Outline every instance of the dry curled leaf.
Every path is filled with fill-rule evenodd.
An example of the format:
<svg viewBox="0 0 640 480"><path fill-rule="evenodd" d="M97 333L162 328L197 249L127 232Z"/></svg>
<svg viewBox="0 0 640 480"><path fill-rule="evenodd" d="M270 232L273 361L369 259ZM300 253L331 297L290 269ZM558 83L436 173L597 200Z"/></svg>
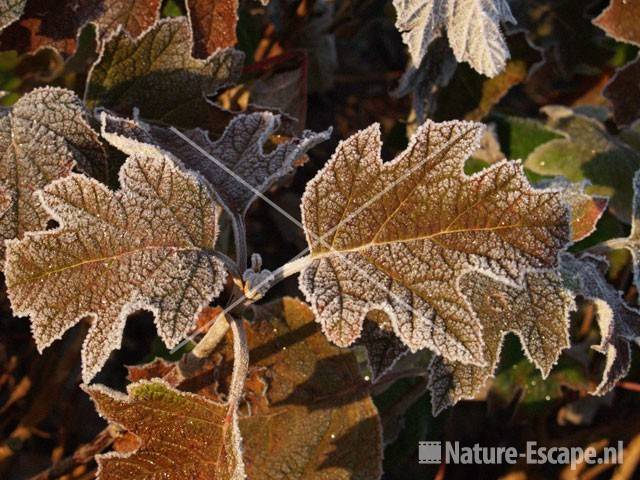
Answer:
<svg viewBox="0 0 640 480"><path fill-rule="evenodd" d="M449 359L478 364L483 364L483 348L479 322L460 291L458 281L463 272L474 269L518 283L527 269L554 267L559 252L569 241L569 213L558 192L532 190L517 162L501 161L472 176L463 174L463 166L468 156L477 148L484 129L483 124L456 121L440 123L427 121L415 134L406 150L391 162L383 163L380 157L381 144L379 127L375 125L354 135L340 144L332 158L307 186L302 201L303 221L311 251L311 263L301 274L300 287L310 302L326 335L339 345L349 345L359 337L365 315L372 309L384 310L389 316L395 332L413 350L428 348Z"/></svg>
<svg viewBox="0 0 640 480"><path fill-rule="evenodd" d="M245 478L241 449L241 438L237 423L237 413L229 411L229 405L209 400L201 396L176 390L163 381L157 379L152 381L143 380L128 386L126 395L102 386L84 387L93 400L100 415L110 422L118 425L136 436L141 446L134 451L125 453L110 453L97 456L98 470L97 479L102 480L138 480L156 478L168 480L241 480Z"/></svg>
<svg viewBox="0 0 640 480"><path fill-rule="evenodd" d="M255 193L233 176L238 177L262 194L278 180L292 172L296 165L296 161L317 144L329 138L331 130L319 133L304 131L299 137L279 144L270 152L265 152L265 145L280 126L280 116L267 112L261 112L245 115L239 115L231 121L220 138L215 141L210 140L208 133L200 129L184 132L185 136L197 146L195 147L172 131L163 128L151 127L145 129L131 121L105 115L103 119L103 134L113 145L127 153L131 153L141 148L149 148L155 145L175 156L187 167L196 171L209 182L224 207L235 218L243 216L256 197ZM232 172L233 177L209 157L214 158Z"/></svg>
<svg viewBox="0 0 640 480"><path fill-rule="evenodd" d="M238 20L238 0L186 0L186 6L193 33L193 55L198 58L205 58L222 48L232 47L237 43L236 28Z"/></svg>
<svg viewBox="0 0 640 480"><path fill-rule="evenodd" d="M435 356L429 368L429 387L431 391L432 408L434 416L463 399L473 398L493 375L498 363L504 337L509 332L515 333L519 338L526 355L546 379L563 350L570 345L568 332L569 314L575 307L572 294L563 287L560 276L554 272L527 273L524 288L510 286L478 273L474 272L465 275L460 282L461 289L469 300L482 325L486 365L481 367L453 362Z"/></svg>
<svg viewBox="0 0 640 480"><path fill-rule="evenodd" d="M437 38L443 35L445 30L450 45L458 62L468 62L474 69L491 78L502 71L509 56L508 47L500 29L500 22L516 23L506 0L394 0L393 4L397 12L396 28L402 33L403 41L408 45L413 64L417 68L426 54L429 45Z"/></svg>
<svg viewBox="0 0 640 480"><path fill-rule="evenodd" d="M631 364L631 342L639 343L640 339L640 312L626 303L619 292L611 285L607 281L604 275L608 266L607 261L602 258L587 255L577 258L569 254L561 254L561 271L565 284L577 295L581 295L594 303L601 337L599 345L592 347L597 351L605 355L605 363L602 379L592 393L599 395L604 395L612 389L618 381L627 375Z"/></svg>
<svg viewBox="0 0 640 480"><path fill-rule="evenodd" d="M0 214L0 256L4 259L4 240L23 237L25 232L44 229L50 216L40 204L36 192L54 180L68 175L75 165L97 177L106 170L106 154L97 134L89 124L89 115L79 98L69 90L48 87L35 90L25 95L9 110L4 111L0 117L0 181L11 202L10 206Z"/></svg>
<svg viewBox="0 0 640 480"><path fill-rule="evenodd" d="M207 118L211 106L206 97L219 89L236 81L241 71L244 56L241 52L231 49L220 50L205 60L191 57L192 43L190 28L186 17L162 19L136 40L123 31L116 32L104 45L100 57L92 67L87 83L86 100L91 107L104 107L121 114L131 116L136 110L141 118L183 127L195 127L201 119Z"/></svg>
<svg viewBox="0 0 640 480"><path fill-rule="evenodd" d="M608 6L598 17L593 20L593 23L604 30L608 35L618 41L631 43L640 47L640 3L632 0L611 0Z"/></svg>
<svg viewBox="0 0 640 480"><path fill-rule="evenodd" d="M82 353L82 376L88 383L103 366L112 350L119 347L127 315L142 307L154 312L158 333L168 347L173 347L192 327L200 310L221 291L225 275L222 263L212 253L216 239L219 210L206 189L194 176L178 169L168 157L139 154L130 157L120 171L121 190L113 192L100 183L80 174L73 174L46 187L41 195L43 204L60 225L56 230L33 233L8 244L6 274L8 293L15 315L31 315L33 337L41 351L84 317L92 317L93 323L84 342Z"/></svg>

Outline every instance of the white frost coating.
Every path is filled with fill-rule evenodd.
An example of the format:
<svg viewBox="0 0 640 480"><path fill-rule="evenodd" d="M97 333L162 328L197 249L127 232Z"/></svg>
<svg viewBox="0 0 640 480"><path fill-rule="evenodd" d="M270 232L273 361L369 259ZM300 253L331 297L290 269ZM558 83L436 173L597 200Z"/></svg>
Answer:
<svg viewBox="0 0 640 480"><path fill-rule="evenodd" d="M600 344L592 348L606 356L606 360L601 382L592 393L601 396L610 391L618 381L626 376L629 370L631 362L630 342L640 343L640 311L628 305L624 300L620 292L607 282L603 273L607 271L608 263L604 258L587 255L577 258L569 254L562 254L561 259L561 271L566 285L576 293L592 301L596 307L597 319L601 337Z"/></svg>
<svg viewBox="0 0 640 480"><path fill-rule="evenodd" d="M105 172L106 155L97 133L88 124L88 113L80 100L71 90L47 87L34 90L26 94L9 110L0 114L0 184L10 199L10 204L0 215L0 258L4 259L4 240L22 237L26 231L39 230L45 228L49 216L41 206L35 192L53 180L67 176L76 165L86 172L95 176Z"/></svg>
<svg viewBox="0 0 640 480"><path fill-rule="evenodd" d="M268 153L264 152L264 145L280 126L280 116L267 112L262 112L245 115L239 115L232 120L218 140L211 141L207 132L197 128L183 133L205 152L219 161L262 194L279 179L289 174L294 170L296 161L310 149L329 138L331 133L330 129L320 133L305 131L299 137L278 145L274 150ZM136 126L135 122L115 117L103 116L102 135L115 146L128 154L138 149L160 148L176 157L184 166L197 172L211 185L219 200L232 217L243 216L256 197L255 193L226 172L199 150L165 128Z"/></svg>
<svg viewBox="0 0 640 480"><path fill-rule="evenodd" d="M341 142L332 158L307 186L302 201L302 216L313 261L300 275L300 286L328 338L343 347L358 339L366 312L376 309L386 311L396 334L413 350L428 348L449 359L483 365L481 325L460 290L458 280L468 270L476 270L514 286L521 284L526 271L555 267L558 253L569 242L569 211L558 193L531 189L518 163L503 161L470 177L463 173L464 162L477 146L484 127L479 123L457 121L438 123L427 121L412 139L408 148L392 162L382 164L379 127L375 125Z"/></svg>
<svg viewBox="0 0 640 480"><path fill-rule="evenodd" d="M396 25L409 49L414 67L418 68L432 41L443 35L445 30L451 47L459 62L467 62L477 71L490 77L495 76L504 69L506 61L510 56L505 40L500 29L500 22L516 23L506 0L394 0L393 3L397 13Z"/></svg>
<svg viewBox="0 0 640 480"><path fill-rule="evenodd" d="M547 377L560 355L561 351L570 345L568 328L570 312L576 310L572 293L563 287L560 276L553 272L533 272L526 275L526 285L522 288L514 288L473 271L465 275L461 281L461 286L483 326L484 355L488 365L481 367L452 362L440 357L434 357L429 367L428 387L431 391L432 409L434 416L463 399L472 399L482 388L488 379L494 376L505 336L510 332L518 336L527 358L541 371L543 378Z"/></svg>
<svg viewBox="0 0 640 480"><path fill-rule="evenodd" d="M82 318L89 316L94 320L82 349L83 379L87 384L102 367L113 349L119 348L126 317L134 311L143 308L153 311L158 333L169 348L175 346L192 327L198 314L223 288L225 273L222 263L212 253L218 232L217 221L220 211L203 185L192 175L178 169L168 157L136 155L129 158L120 171L121 190L114 193L98 182L76 173L54 182L41 192L42 204L61 226L55 230L25 234L24 239L8 242L6 276L9 296L15 315L31 315L33 335L41 351Z"/></svg>

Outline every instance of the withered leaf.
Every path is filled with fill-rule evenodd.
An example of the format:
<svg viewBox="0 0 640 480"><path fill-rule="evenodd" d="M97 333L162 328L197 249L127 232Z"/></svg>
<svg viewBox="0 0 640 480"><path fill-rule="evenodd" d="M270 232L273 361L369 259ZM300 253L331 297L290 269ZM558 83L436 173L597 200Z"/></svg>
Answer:
<svg viewBox="0 0 640 480"><path fill-rule="evenodd" d="M104 45L100 57L92 67L87 83L85 98L89 106L106 108L130 117L136 108L141 118L183 127L195 127L200 119L207 118L210 107L206 97L224 86L234 82L239 76L243 61L243 53L232 49L220 50L204 61L191 57L192 42L190 28L186 17L162 19L136 40L123 31L116 32Z"/></svg>
<svg viewBox="0 0 640 480"><path fill-rule="evenodd" d="M19 19L23 12L26 4L26 0L0 0L0 30L2 30L9 25Z"/></svg>
<svg viewBox="0 0 640 480"><path fill-rule="evenodd" d="M317 144L329 138L331 130L319 133L305 131L298 137L277 145L271 152L265 152L265 144L280 126L280 116L267 112L236 116L229 124L220 138L211 142L207 132L197 129L184 132L185 136L198 147L195 147L170 130L154 127L144 128L130 121L106 115L103 116L103 134L113 145L127 153L131 153L141 148L148 148L154 145L172 154L187 167L198 172L209 182L224 207L234 218L243 216L257 195L208 157L213 157L256 190L263 193L278 180L292 172L298 159Z"/></svg>
<svg viewBox="0 0 640 480"><path fill-rule="evenodd" d="M230 412L227 404L215 402L198 395L179 391L158 379L151 381L143 380L128 386L126 395L102 386L84 387L93 400L100 415L136 435L140 442L140 447L133 452L124 454L112 453L97 456L98 470L98 480L138 480L156 478L171 480L241 480L245 478L241 449L241 438L237 423L237 412Z"/></svg>
<svg viewBox="0 0 640 480"><path fill-rule="evenodd" d="M410 351L395 334L393 331L393 327L388 317L383 311L377 310L373 310L368 313L363 325L362 334L357 343L366 348L368 364L371 370L373 383L377 380L385 373L393 367L397 361Z"/></svg>
<svg viewBox="0 0 640 480"><path fill-rule="evenodd" d="M340 144L332 158L307 186L302 201L303 221L311 251L311 263L301 274L300 287L310 302L326 335L340 346L349 345L359 337L365 314L371 309L385 310L403 342L413 350L428 348L448 359L483 364L483 349L479 322L460 291L458 281L463 272L474 269L518 283L527 269L553 267L569 238L569 212L559 193L531 189L518 162L501 161L472 176L463 174L464 161L477 148L484 129L483 124L456 121L440 123L427 121L415 134L406 150L391 162L382 164L379 126L375 125L354 135Z"/></svg>
<svg viewBox="0 0 640 480"><path fill-rule="evenodd" d="M640 47L640 23L638 20L640 17L640 5L637 1L621 0L611 0L609 5L598 17L593 20L593 23L604 30L608 35L618 41L631 43Z"/></svg>
<svg viewBox="0 0 640 480"><path fill-rule="evenodd" d="M509 51L500 28L500 22L516 23L506 0L394 0L393 4L397 12L396 26L401 33L404 41L409 48L414 66L417 68L426 54L429 44L437 38L443 35L445 30L452 49L458 62L467 62L477 71L492 78L502 71L509 56Z"/></svg>
<svg viewBox="0 0 640 480"><path fill-rule="evenodd" d="M33 336L39 349L44 349L84 317L92 317L93 323L84 342L82 353L83 380L88 383L103 366L112 350L119 347L127 315L139 308L146 308L154 312L158 333L168 347L173 347L191 328L199 311L222 290L225 274L222 263L211 254L216 240L219 210L206 189L193 175L183 172L168 157L139 154L130 157L120 171L121 190L112 192L99 182L79 174L73 174L46 187L42 193L42 203L61 226L55 230L32 233L8 244L6 274L8 293L15 315L31 315Z"/></svg>
<svg viewBox="0 0 640 480"><path fill-rule="evenodd" d="M564 288L560 276L554 272L527 273L524 288L514 287L475 272L463 275L459 286L470 302L482 325L486 365L481 367L452 362L440 357L434 357L429 368L429 387L431 391L432 407L434 415L463 399L473 398L493 375L498 363L504 336L511 331L518 336L528 358L542 373L543 378L547 377L560 355L561 351L570 345L568 331L570 311L574 309L574 302L572 293Z"/></svg>
<svg viewBox="0 0 640 480"><path fill-rule="evenodd" d="M50 216L40 204L36 192L54 180L68 175L76 165L88 173L98 175L106 169L106 154L97 134L89 124L89 115L79 98L69 90L48 87L34 90L25 95L9 110L3 111L0 117L0 181L10 198L11 204L0 216L0 256L4 259L4 240L22 237L27 231L44 229Z"/></svg>
<svg viewBox="0 0 640 480"><path fill-rule="evenodd" d="M101 37L105 37L121 28L136 38L157 21L159 14L160 0L84 0L80 2L72 2L64 0L29 0L20 21L10 26L0 38L0 43L4 49L14 49L20 52L31 53L46 47L54 49L67 57L76 51L80 30L89 23L94 23L98 28Z"/></svg>
<svg viewBox="0 0 640 480"><path fill-rule="evenodd" d="M237 43L236 28L238 20L238 0L186 0L186 6L193 33L193 55L198 58L205 58L212 54L218 49L232 47Z"/></svg>
<svg viewBox="0 0 640 480"><path fill-rule="evenodd" d="M572 182L580 182L587 179L591 183L584 189L587 194L610 197L609 209L621 220L629 222L631 215L631 203L633 194L632 183L633 174L640 168L640 153L620 138L610 134L600 121L562 106L547 106L542 109L548 117L548 126L563 134L566 138L557 138L538 146L525 161L525 166L536 173L543 175L560 175Z"/></svg>
<svg viewBox="0 0 640 480"><path fill-rule="evenodd" d="M614 387L618 381L627 375L631 364L631 349L630 342L640 342L640 312L626 303L622 297L620 292L607 282L604 273L608 266L607 261L601 258L590 255L583 255L580 259L564 252L561 257L561 272L565 283L576 295L580 295L593 302L596 308L598 326L600 330L601 339L600 344L592 348L606 356L602 379L598 385L592 393L599 395L604 395Z"/></svg>

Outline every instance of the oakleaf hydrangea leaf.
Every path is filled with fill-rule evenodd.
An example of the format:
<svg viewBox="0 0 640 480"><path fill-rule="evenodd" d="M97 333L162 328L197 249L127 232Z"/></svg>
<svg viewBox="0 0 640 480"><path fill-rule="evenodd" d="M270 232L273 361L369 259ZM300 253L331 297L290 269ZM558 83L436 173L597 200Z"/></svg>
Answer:
<svg viewBox="0 0 640 480"><path fill-rule="evenodd" d="M547 377L560 355L561 351L570 345L568 331L570 311L574 309L573 295L563 287L560 276L554 272L527 273L524 288L512 286L473 271L463 276L460 285L482 325L486 366L465 365L459 362L452 362L440 357L435 357L430 365L429 384L434 415L463 399L473 398L493 375L497 366L504 336L511 331L518 336L529 360Z"/></svg>
<svg viewBox="0 0 640 480"><path fill-rule="evenodd" d="M241 450L241 437L237 422L237 412L230 412L227 404L212 401L202 396L176 390L163 381L157 379L152 381L143 380L128 386L126 395L102 386L84 387L93 400L100 415L110 422L119 426L134 434L140 442L140 448L129 454L111 453L96 456L98 470L97 479L102 480L140 480L154 478L173 480L195 479L202 480L244 480L245 476Z"/></svg>
<svg viewBox="0 0 640 480"><path fill-rule="evenodd" d="M528 183L518 162L501 161L472 176L463 174L464 161L477 148L485 127L480 123L455 121L439 123L427 121L414 135L407 149L391 162L382 164L379 126L375 125L359 132L340 144L332 158L307 186L302 201L303 221L311 251L311 263L301 274L300 287L310 302L326 335L340 346L349 345L359 337L365 315L372 309L382 310L389 315L394 331L413 350L428 348L449 359L478 364L483 364L483 347L479 322L460 290L459 277L468 270L477 269L518 284L527 269L553 267L570 234L568 209L557 192L534 190Z"/></svg>
<svg viewBox="0 0 640 480"><path fill-rule="evenodd" d="M236 116L229 124L220 138L211 142L207 132L200 129L190 130L183 134L209 155L217 160L258 191L264 192L279 179L291 173L296 165L296 161L310 149L329 138L331 130L319 133L305 131L298 137L279 144L271 152L264 152L265 144L280 126L280 116L267 112ZM210 183L222 204L234 218L243 216L255 198L255 193L244 185L196 148L170 130L151 126L146 130L130 121L108 116L103 116L103 134L113 145L127 153L155 145L172 154L188 168L196 171Z"/></svg>
<svg viewBox="0 0 640 480"><path fill-rule="evenodd" d="M640 343L640 312L626 303L619 292L610 284L606 280L604 273L608 266L607 261L601 258L590 255L583 255L580 259L568 254L562 254L561 261L561 271L565 284L574 291L575 295L580 295L593 302L596 308L598 326L600 330L601 339L600 344L592 348L606 356L602 380L592 393L599 395L604 395L612 389L618 381L627 375L631 362L631 342Z"/></svg>
<svg viewBox="0 0 640 480"><path fill-rule="evenodd" d="M162 19L136 40L123 31L116 32L104 45L100 57L92 67L87 84L86 100L91 107L101 106L130 117L136 108L142 118L184 127L195 127L199 120L206 117L211 106L205 97L236 80L242 68L243 53L231 49L221 50L203 61L191 56L192 44L190 28L186 17Z"/></svg>
<svg viewBox="0 0 640 480"><path fill-rule="evenodd" d="M153 311L159 335L168 347L173 347L190 330L199 311L221 291L225 275L222 263L211 254L216 240L219 210L206 189L194 176L178 169L168 157L139 154L130 157L120 171L121 190L112 192L99 182L79 174L73 174L46 187L42 193L42 203L61 226L51 231L32 233L8 244L6 274L9 298L15 315L31 315L33 336L39 349L45 348L84 317L92 317L93 321L82 349L83 379L88 383L103 366L112 350L119 347L127 316L136 309L145 308Z"/></svg>
<svg viewBox="0 0 640 480"><path fill-rule="evenodd" d="M95 20L101 36L105 37L121 28L135 39L157 22L159 17L161 0L107 0L103 2L101 14Z"/></svg>
<svg viewBox="0 0 640 480"><path fill-rule="evenodd" d="M397 12L396 26L402 34L404 42L408 45L413 63L418 68L431 42L443 35L445 30L450 44L458 62L468 62L474 69L483 74L492 77L502 71L509 56L508 47L500 29L500 22L516 23L506 0L394 0L393 3Z"/></svg>
<svg viewBox="0 0 640 480"><path fill-rule="evenodd" d="M560 175L572 182L580 182L587 179L591 183L584 189L587 194L610 197L610 211L626 223L630 221L633 191L631 183L635 171L640 169L640 153L619 138L608 133L605 126L596 119L574 112L566 107L550 106L542 109L549 116L548 125L564 134L565 138L554 139L539 146L526 159L525 166L534 172L543 175Z"/></svg>
<svg viewBox="0 0 640 480"><path fill-rule="evenodd" d="M98 136L89 124L89 115L76 95L69 90L48 87L35 90L23 96L10 110L4 111L0 117L0 181L11 200L11 206L0 214L0 256L4 259L4 240L22 237L27 231L44 229L50 216L41 205L35 192L53 181L69 174L76 164L86 172L98 175L105 169L106 155Z"/></svg>
<svg viewBox="0 0 640 480"><path fill-rule="evenodd" d="M25 8L26 0L0 0L0 31L20 18Z"/></svg>
<svg viewBox="0 0 640 480"><path fill-rule="evenodd" d="M387 315L382 310L373 310L368 313L363 325L362 334L357 343L366 349L368 362L372 375L371 381L375 381L394 366L397 361L410 351L395 334L391 323Z"/></svg>
<svg viewBox="0 0 640 480"><path fill-rule="evenodd" d="M238 0L186 0L187 11L193 32L194 44L194 56L198 58L205 58L214 53L217 49L231 47L237 43L236 28L238 20Z"/></svg>
<svg viewBox="0 0 640 480"><path fill-rule="evenodd" d="M593 23L604 30L608 35L618 41L631 43L640 47L640 23L638 20L640 17L640 5L637 1L621 0L611 0L609 5L598 17L593 20Z"/></svg>

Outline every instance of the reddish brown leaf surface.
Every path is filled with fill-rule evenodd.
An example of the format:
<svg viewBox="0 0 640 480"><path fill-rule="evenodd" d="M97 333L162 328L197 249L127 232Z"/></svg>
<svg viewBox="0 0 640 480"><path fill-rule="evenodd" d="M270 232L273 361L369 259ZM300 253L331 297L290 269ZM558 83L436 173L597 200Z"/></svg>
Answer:
<svg viewBox="0 0 640 480"><path fill-rule="evenodd" d="M237 43L236 28L237 20L238 0L187 0L186 4L193 34L193 55L198 58L205 58L214 53L217 49L231 47Z"/></svg>
<svg viewBox="0 0 640 480"><path fill-rule="evenodd" d="M601 28L610 36L619 41L640 45L640 2L632 0L611 0L610 5L592 22L596 25Z"/></svg>

